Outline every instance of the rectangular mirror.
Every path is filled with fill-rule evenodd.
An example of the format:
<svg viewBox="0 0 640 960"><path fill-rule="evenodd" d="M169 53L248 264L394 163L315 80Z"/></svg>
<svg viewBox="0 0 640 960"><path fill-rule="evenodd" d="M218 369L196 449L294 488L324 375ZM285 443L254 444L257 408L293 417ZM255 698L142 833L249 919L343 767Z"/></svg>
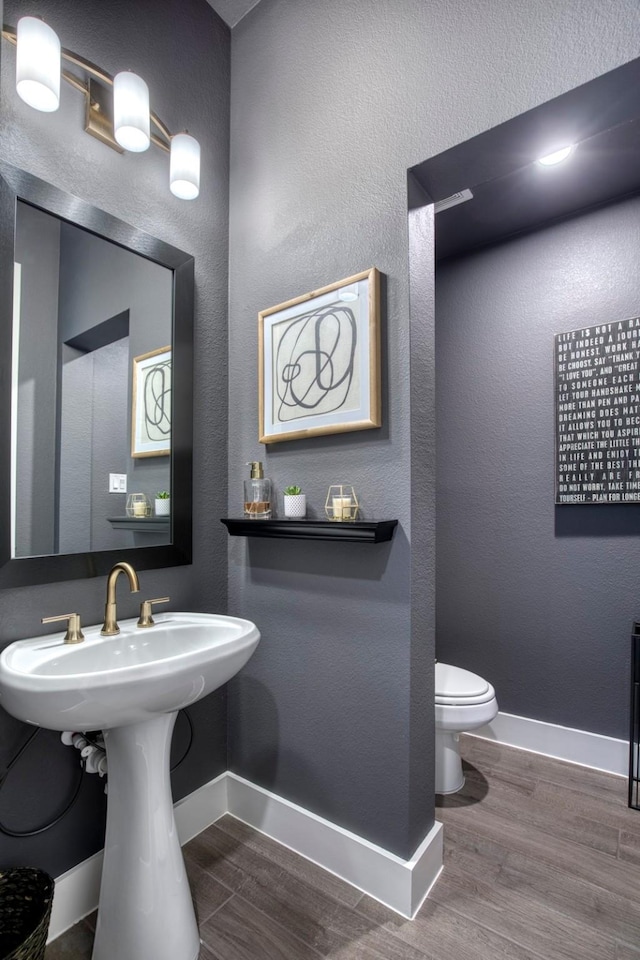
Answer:
<svg viewBox="0 0 640 960"><path fill-rule="evenodd" d="M1 243L0 254L0 389L2 397L0 432L2 459L0 466L0 587L104 574L116 559L129 559L141 569L191 562L191 515L193 258L8 165L0 164ZM156 502L156 493L170 494Z"/></svg>

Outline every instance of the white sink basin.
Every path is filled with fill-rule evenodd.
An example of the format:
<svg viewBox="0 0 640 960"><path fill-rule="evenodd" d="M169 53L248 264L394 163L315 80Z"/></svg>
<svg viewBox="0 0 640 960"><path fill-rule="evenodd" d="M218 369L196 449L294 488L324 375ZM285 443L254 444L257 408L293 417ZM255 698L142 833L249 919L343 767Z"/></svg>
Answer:
<svg viewBox="0 0 640 960"><path fill-rule="evenodd" d="M108 960L152 957L156 960L197 960L200 952L199 933L174 819L169 767L171 736L178 710L197 701L230 679L248 660L261 638L256 626L249 621L228 616L173 612L155 615L155 626L139 629L134 619L120 622L120 635L102 638L99 625L85 629L85 640L77 645L63 644L63 634L28 639L10 644L0 655L0 705L20 720L53 729L76 731L103 730L108 764L107 824L99 909L92 960Z"/></svg>
<svg viewBox="0 0 640 960"><path fill-rule="evenodd" d="M176 711L198 700L226 682L245 664L258 644L260 635L253 622L229 616L171 612L154 615L155 625L149 628L137 628L135 619L120 621L120 634L110 637L100 637L100 626L84 628L85 640L79 644L63 644L63 634L28 639L10 644L0 655L0 704L12 715L26 722L57 730L93 730L114 728L150 719L159 714Z"/></svg>

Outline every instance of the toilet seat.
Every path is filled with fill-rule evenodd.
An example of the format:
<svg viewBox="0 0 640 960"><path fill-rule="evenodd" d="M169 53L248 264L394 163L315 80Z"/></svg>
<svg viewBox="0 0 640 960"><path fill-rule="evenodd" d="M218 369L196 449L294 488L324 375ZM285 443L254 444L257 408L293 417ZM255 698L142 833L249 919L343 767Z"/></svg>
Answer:
<svg viewBox="0 0 640 960"><path fill-rule="evenodd" d="M435 703L444 706L469 706L487 703L495 698L494 688L486 680L467 670L448 664L437 662L435 666Z"/></svg>

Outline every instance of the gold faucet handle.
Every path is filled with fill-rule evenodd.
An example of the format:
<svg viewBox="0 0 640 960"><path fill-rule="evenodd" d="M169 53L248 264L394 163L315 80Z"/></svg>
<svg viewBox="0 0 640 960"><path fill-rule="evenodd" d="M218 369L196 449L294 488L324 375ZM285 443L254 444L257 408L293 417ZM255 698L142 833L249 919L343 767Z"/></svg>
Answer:
<svg viewBox="0 0 640 960"><path fill-rule="evenodd" d="M85 639L81 629L80 616L76 613L41 618L42 623L49 623L61 621L68 621L68 627L63 642L71 644L80 643Z"/></svg>
<svg viewBox="0 0 640 960"><path fill-rule="evenodd" d="M152 604L165 603L170 601L170 597L163 597L161 598L151 599L143 601L140 606L140 616L137 622L137 627L145 628L153 626L155 621L153 620L152 613Z"/></svg>

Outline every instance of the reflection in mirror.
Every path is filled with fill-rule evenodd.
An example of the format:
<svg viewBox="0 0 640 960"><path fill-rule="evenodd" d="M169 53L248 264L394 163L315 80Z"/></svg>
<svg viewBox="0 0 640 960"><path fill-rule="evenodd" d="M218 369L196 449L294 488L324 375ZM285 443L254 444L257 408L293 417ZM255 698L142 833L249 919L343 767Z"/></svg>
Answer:
<svg viewBox="0 0 640 960"><path fill-rule="evenodd" d="M14 305L14 381L13 385L15 440L12 498L13 557L25 557L98 551L170 542L169 516L155 517L155 493L170 490L170 420L171 404L172 270L19 200L16 218ZM143 508L127 521L127 493L145 494L146 500L136 500Z"/></svg>
<svg viewBox="0 0 640 960"><path fill-rule="evenodd" d="M192 504L193 257L20 170L0 161L0 588L103 575L119 560L129 560L140 570L191 563Z"/></svg>

